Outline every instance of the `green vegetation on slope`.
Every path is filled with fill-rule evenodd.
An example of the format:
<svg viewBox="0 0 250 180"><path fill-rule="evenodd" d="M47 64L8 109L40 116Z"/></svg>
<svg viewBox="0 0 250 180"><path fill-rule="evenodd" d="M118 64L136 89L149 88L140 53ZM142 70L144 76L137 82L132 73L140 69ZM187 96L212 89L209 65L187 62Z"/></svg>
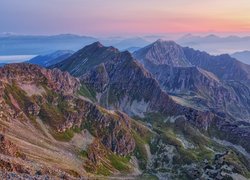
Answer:
<svg viewBox="0 0 250 180"><path fill-rule="evenodd" d="M165 144L171 145L175 147L177 151L177 155L174 158L174 164L190 164L194 162L200 162L206 159L210 162L212 160L214 153L208 149L212 144L209 139L197 130L190 125L182 118L178 118L173 122L168 121L167 118L158 113L152 113L143 118L139 119L145 122L152 124L153 131L157 133L157 139L159 139ZM195 147L189 148L184 147L183 143L179 137L178 139L178 135L183 137ZM157 150L156 145L150 145L152 153L156 153Z"/></svg>
<svg viewBox="0 0 250 180"><path fill-rule="evenodd" d="M154 136L154 135L148 128L143 125L143 123L138 120L139 121L136 121L132 120L132 134L134 138L136 143L136 147L135 148L134 153L137 158L139 163L139 167L144 170L146 167L148 160L148 156L146 146L149 146L151 142L151 140Z"/></svg>
<svg viewBox="0 0 250 180"><path fill-rule="evenodd" d="M89 98L91 101L96 102L96 95L95 91L90 88L89 89L86 85L82 84L78 92L79 95Z"/></svg>
<svg viewBox="0 0 250 180"><path fill-rule="evenodd" d="M68 142L69 141L74 137L74 133L76 133L72 130L74 129L67 129L66 131L62 132L57 132L55 131L51 132L51 133L56 140L60 141L64 141Z"/></svg>
<svg viewBox="0 0 250 180"><path fill-rule="evenodd" d="M28 97L27 93L21 89L14 83L11 85L7 84L5 88L5 94L9 96L5 96L6 100L9 105L13 106L12 102L11 101L10 95L12 95L14 99L19 106L21 110L22 110L27 114L25 115L29 115L27 111L28 111L28 107L33 103L33 101L31 97Z"/></svg>
<svg viewBox="0 0 250 180"><path fill-rule="evenodd" d="M110 161L112 166L116 169L122 172L127 171L129 171L129 167L128 164L130 159L129 157L125 157L119 156L113 153L111 153L108 157Z"/></svg>
<svg viewBox="0 0 250 180"><path fill-rule="evenodd" d="M134 131L132 132L136 143L136 146L134 152L136 157L137 157L139 164L140 168L142 169L146 169L147 162L148 160L147 155L147 151L145 146L147 143Z"/></svg>
<svg viewBox="0 0 250 180"><path fill-rule="evenodd" d="M112 174L110 170L105 166L101 164L101 165L98 166L96 172L96 174L106 176L110 176Z"/></svg>

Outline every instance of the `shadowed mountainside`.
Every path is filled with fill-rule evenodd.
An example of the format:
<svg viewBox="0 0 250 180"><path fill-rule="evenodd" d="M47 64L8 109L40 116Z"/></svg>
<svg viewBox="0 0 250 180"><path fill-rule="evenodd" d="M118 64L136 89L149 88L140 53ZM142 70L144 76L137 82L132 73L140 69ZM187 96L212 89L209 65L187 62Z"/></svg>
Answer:
<svg viewBox="0 0 250 180"><path fill-rule="evenodd" d="M114 179L124 177L131 179L146 178L172 179L217 178L237 177L242 178L249 177L249 158L250 146L249 123L242 121L236 121L228 115L216 113L210 110L191 105L166 92L158 79L133 58L129 51L121 52L112 47L105 47L97 42L83 48L65 60L51 67L60 69L44 69L31 64L19 64L7 65L0 69L0 102L1 108L0 135L0 167L3 177L17 177L62 178L77 179L82 177L97 178L103 178L107 176ZM201 74L200 83L212 82L216 87L220 85L220 80L205 70L198 68L193 68L193 74ZM230 85L236 88L238 81ZM183 86L172 84L178 88ZM189 85L183 87L190 89ZM197 91L196 86L192 91ZM189 64L186 68L192 68ZM175 75L180 72L174 71ZM247 89L242 89L243 93Z"/></svg>

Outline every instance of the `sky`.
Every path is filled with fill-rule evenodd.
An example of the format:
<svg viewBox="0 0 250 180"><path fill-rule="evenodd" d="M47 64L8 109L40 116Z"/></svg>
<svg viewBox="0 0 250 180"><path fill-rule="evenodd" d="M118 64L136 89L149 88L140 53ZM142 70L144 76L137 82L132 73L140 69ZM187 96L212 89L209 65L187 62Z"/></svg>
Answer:
<svg viewBox="0 0 250 180"><path fill-rule="evenodd" d="M214 32L223 33L246 33L250 32L250 0L0 0L0 32L10 32L24 34L56 34L69 33L87 35L133 35L152 34L175 33L210 33Z"/></svg>

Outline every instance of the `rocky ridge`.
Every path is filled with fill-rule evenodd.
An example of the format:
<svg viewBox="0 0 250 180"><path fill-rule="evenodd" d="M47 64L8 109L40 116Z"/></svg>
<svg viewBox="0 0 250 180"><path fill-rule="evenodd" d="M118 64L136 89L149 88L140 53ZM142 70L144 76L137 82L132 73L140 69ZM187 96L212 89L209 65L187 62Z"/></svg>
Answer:
<svg viewBox="0 0 250 180"><path fill-rule="evenodd" d="M215 177L224 178L235 177L239 175L249 177L249 161L237 148L219 143L212 139L224 137L230 142L243 146L249 153L248 139L249 135L247 129L249 123L237 121L233 124L233 118L195 107L184 104L163 90L157 79L127 52L120 52L112 47L105 47L99 43L95 43L82 49L70 58L54 66L66 71L69 66L68 73L56 69L48 70L33 65L15 64L0 69L1 109L1 133L24 155L24 160L19 157L8 156L29 171L22 171L12 170L2 173L5 176L19 175L34 178L52 178L56 177L74 179L79 179L83 177L96 178L104 178L103 175L112 178L118 178L125 175L130 179L142 178L175 179L184 178L188 179L201 178L213 179ZM199 78L214 85L220 84L220 80L208 72L195 67L194 72L203 74ZM9 159L7 162L14 164ZM243 125L246 131L242 131ZM72 77L69 73L77 77Z"/></svg>
<svg viewBox="0 0 250 180"><path fill-rule="evenodd" d="M16 64L6 66L0 70L1 83L1 119L0 123L1 131L4 135L1 138L1 143L5 143L1 150L1 154L7 155L10 159L15 158L15 161L24 163L18 165L23 169L30 166L26 159L19 159L26 156L28 161L32 160L39 164L26 173L33 175L39 171L41 175L51 175L53 178L53 172L46 172L46 165L51 166L50 161L54 162L58 168L55 173L59 176L65 174L65 176L91 176L91 174L98 170L98 164L104 161L109 170L105 170L110 173L119 172L108 158L118 158L115 156L125 156L132 153L135 147L135 141L131 133L131 119L122 113L118 112L111 112L100 107L87 100L78 94L81 87L78 79L71 77L68 73L57 70L47 70L34 65L24 64ZM88 131L96 139L89 143L89 147L85 149L74 144L71 140L77 133L80 138L79 141L87 141L80 135L84 131ZM100 156L99 152L90 150L94 144L100 146L100 150L104 152L104 157ZM9 169L7 170L19 173L25 173L17 169ZM84 160L80 161L81 153L84 153ZM32 154L36 151L40 152L45 151L41 154ZM129 170L129 163L123 167ZM61 160L68 162L62 166ZM7 135L10 141L4 140ZM59 142L65 140L67 144ZM23 142L29 142L24 146ZM57 159L60 155L62 160ZM87 174L86 169L91 173ZM16 149L20 149L20 154ZM48 162L47 158L52 158ZM6 161L12 165L11 161ZM73 156L67 156L68 153ZM37 137L40 141L36 141ZM47 150L43 149L47 146ZM79 168L74 167L79 166Z"/></svg>
<svg viewBox="0 0 250 180"><path fill-rule="evenodd" d="M216 56L212 56L204 52L200 52L189 48L183 48L173 42L163 41L158 41L137 51L133 54L136 59L144 65L144 67L152 73L164 90L176 97L180 102L194 106L199 105L199 108L208 109L213 112L227 114L234 117L235 119L240 120L249 121L250 113L250 107L248 102L250 97L248 84L249 80L248 74L250 70L249 67L226 55ZM149 58L146 53L152 52L159 54L160 50L164 51L166 46L170 43L174 43L179 49L172 49L177 55L178 53L190 63L190 67L170 65L167 63L159 64L154 62L158 59L152 56ZM172 60L179 61L181 62L183 58L179 59L172 56ZM157 45L158 51L154 50ZM232 85L238 83L238 86Z"/></svg>
<svg viewBox="0 0 250 180"><path fill-rule="evenodd" d="M111 56L109 49L111 48L106 46L106 48L98 43L94 43L76 53L84 59L85 57L86 53L89 59L94 59L91 53L87 53L88 49L94 49L99 52L98 48L102 49L100 56L95 53L94 56L101 64L93 64L92 66L88 66L88 70L84 70L82 73L77 75L92 93L96 102L106 108L113 110L120 110L128 114L133 117L148 118L150 114L160 114L168 119L170 116L171 118L182 116L191 125L203 131L208 131L211 137L217 136L216 132L220 131L223 133L228 133L227 124L234 120L228 115L222 112L220 113L204 108L197 107L183 102L173 96L170 96L162 90L161 83L154 78L155 76L148 71L127 52L120 52L112 48L115 53L112 55L113 59L105 58ZM224 90L220 80L213 74L202 69L194 67L184 67L188 68L187 73L190 73L189 69L193 69L194 75L192 76L196 78L197 74L200 74L200 85L207 82L207 86L215 85L221 91L214 91L214 94ZM232 137L227 139L228 140L234 143L239 144L248 149L246 141L238 141L243 135L248 137L247 132L241 131L241 127L237 127L237 132ZM78 65L71 63L67 66L73 67ZM191 81L187 80L187 86L183 88L189 88L188 85ZM68 59L65 63L73 62L73 60ZM194 91L200 88L194 86ZM210 130L218 129L215 132ZM152 122L148 124L150 128ZM84 55L80 53L84 51ZM179 67L177 68L182 69L183 67ZM216 123L221 121L221 124ZM197 84L195 81L193 85ZM170 71L166 71L167 74ZM61 65L57 66L60 68ZM85 63L90 64L90 62Z"/></svg>

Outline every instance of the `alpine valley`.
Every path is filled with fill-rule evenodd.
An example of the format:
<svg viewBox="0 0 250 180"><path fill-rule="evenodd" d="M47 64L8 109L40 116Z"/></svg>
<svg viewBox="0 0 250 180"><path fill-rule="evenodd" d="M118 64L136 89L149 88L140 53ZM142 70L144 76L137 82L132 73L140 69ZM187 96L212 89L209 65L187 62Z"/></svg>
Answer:
<svg viewBox="0 0 250 180"><path fill-rule="evenodd" d="M74 53L70 51L59 52L45 56L40 56L26 63L10 64L0 67L0 179L163 179L196 179L213 180L250 179L250 66L239 61L226 54L215 56L186 47L181 46L172 41L157 40L153 43L134 52L120 51L114 47L107 47L98 42L86 46Z"/></svg>

